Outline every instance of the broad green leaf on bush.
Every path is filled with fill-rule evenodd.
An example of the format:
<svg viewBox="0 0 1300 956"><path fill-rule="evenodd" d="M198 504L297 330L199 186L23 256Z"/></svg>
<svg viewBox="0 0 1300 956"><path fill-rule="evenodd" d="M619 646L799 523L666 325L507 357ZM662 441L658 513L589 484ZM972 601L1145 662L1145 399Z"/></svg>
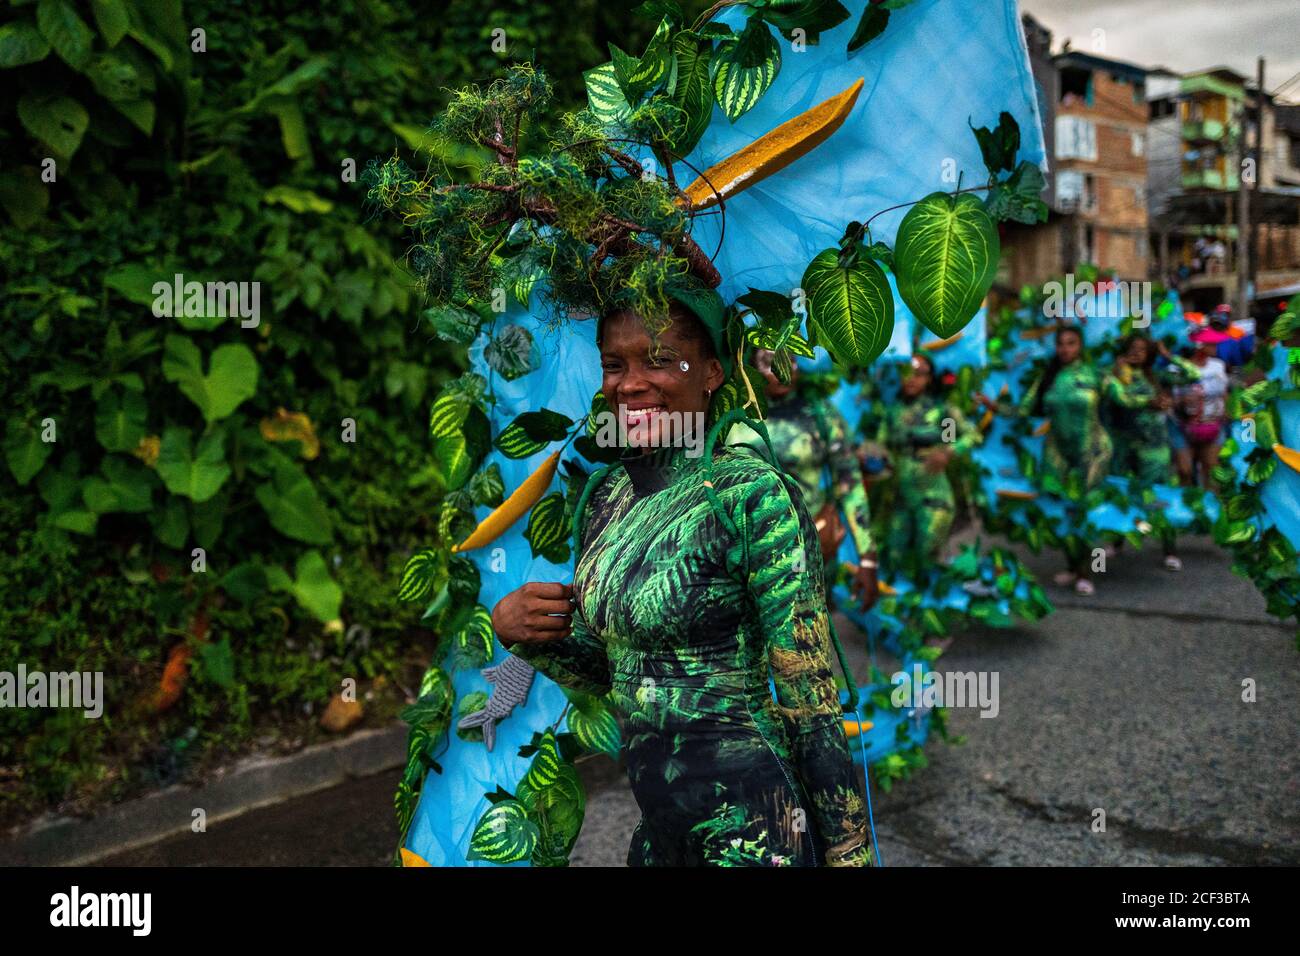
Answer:
<svg viewBox="0 0 1300 956"><path fill-rule="evenodd" d="M89 117L85 108L73 97L63 96L43 98L27 93L19 99L17 110L20 120L27 131L50 148L58 156L68 160L76 153L89 123Z"/></svg>
<svg viewBox="0 0 1300 956"><path fill-rule="evenodd" d="M774 80L780 68L781 60L780 47L768 26L759 17L750 17L741 35L725 37L721 40L714 55L716 64L713 80L713 89L717 102L732 123L755 105Z"/></svg>
<svg viewBox="0 0 1300 956"><path fill-rule="evenodd" d="M534 739L538 741L535 755L525 778L530 788L536 793L552 785L559 779L564 762L559 752L557 739L553 731L548 729L538 738L535 734Z"/></svg>
<svg viewBox="0 0 1300 956"><path fill-rule="evenodd" d="M819 43L821 33L829 30L848 19L852 14L837 0L779 0L760 9L762 17L777 28L787 40L795 40L794 30L801 30L800 36L807 44L814 45Z"/></svg>
<svg viewBox="0 0 1300 956"><path fill-rule="evenodd" d="M139 129L147 136L152 134L155 117L155 105L151 100L143 98L137 98L128 100L111 100L111 105L125 116Z"/></svg>
<svg viewBox="0 0 1300 956"><path fill-rule="evenodd" d="M101 445L109 451L129 452L134 450L146 433L147 408L143 395L133 390L119 391L113 390L103 395L98 402L95 419L95 434Z"/></svg>
<svg viewBox="0 0 1300 956"><path fill-rule="evenodd" d="M494 335L484 350L484 357L490 367L508 381L512 381L538 368L540 364L540 359L534 344L533 336L527 329L515 324L509 324Z"/></svg>
<svg viewBox="0 0 1300 956"><path fill-rule="evenodd" d="M456 668L482 668L492 659L494 637L490 612L481 604L476 604L466 607L451 618L448 625L451 636L451 658Z"/></svg>
<svg viewBox="0 0 1300 956"><path fill-rule="evenodd" d="M523 806L517 801L511 800L494 804L482 816L475 827L466 856L466 860L483 860L498 864L505 864L528 859L532 853L539 836L538 826L529 820Z"/></svg>
<svg viewBox="0 0 1300 956"><path fill-rule="evenodd" d="M0 176L0 203L19 229L26 229L40 221L49 205L49 190L34 167L27 166L9 170L8 175Z"/></svg>
<svg viewBox="0 0 1300 956"><path fill-rule="evenodd" d="M85 73L101 95L110 100L132 100L140 97L142 88L141 78L133 63L124 57L113 53L101 53L92 59Z"/></svg>
<svg viewBox="0 0 1300 956"><path fill-rule="evenodd" d="M553 492L540 500L530 513L524 536L528 542L534 556L541 556L554 563L560 564L568 560L570 529L563 495L559 492Z"/></svg>
<svg viewBox="0 0 1300 956"><path fill-rule="evenodd" d="M0 26L0 69L6 69L37 62L45 58L49 53L51 48L49 42L44 38L35 24L29 20L18 20Z"/></svg>
<svg viewBox="0 0 1300 956"><path fill-rule="evenodd" d="M583 75L587 90L589 107L598 120L606 124L620 122L628 118L631 111L629 105L620 88L613 63L605 63L598 67L585 71Z"/></svg>
<svg viewBox="0 0 1300 956"><path fill-rule="evenodd" d="M712 41L688 30L683 30L673 39L673 52L676 62L676 82L669 100L682 111L680 122L675 128L670 146L677 155L686 156L695 148L708 126L714 104L714 93L711 81Z"/></svg>
<svg viewBox="0 0 1300 956"><path fill-rule="evenodd" d="M208 641L198 648L198 657L200 664L200 672L206 680L226 689L233 688L235 681L235 659L228 635L224 635L220 641Z"/></svg>
<svg viewBox="0 0 1300 956"><path fill-rule="evenodd" d="M848 266L840 266L840 249L831 248L819 253L809 265L801 282L808 299L808 310L821 344L841 363L864 367L884 352L892 335L894 320L893 296L886 276L877 264L861 254Z"/></svg>
<svg viewBox="0 0 1300 956"><path fill-rule="evenodd" d="M270 203L280 203L296 213L316 213L323 214L331 212L334 207L333 202L318 195L310 190L298 189L282 185L277 185L268 190L263 196L264 201Z"/></svg>
<svg viewBox="0 0 1300 956"><path fill-rule="evenodd" d="M168 335L165 341L162 367L164 378L177 384L181 391L199 407L206 421L215 422L230 415L238 406L255 394L258 376L258 366L252 351L240 343L220 345L212 353L209 373L204 375L201 353L193 341L184 336Z"/></svg>
<svg viewBox="0 0 1300 956"><path fill-rule="evenodd" d="M266 569L254 561L245 561L237 565L220 578L218 584L228 594L245 606L249 605L258 597L265 592L268 586Z"/></svg>
<svg viewBox="0 0 1300 956"><path fill-rule="evenodd" d="M94 33L77 12L70 0L39 0L36 11L36 19L39 30L57 54L69 65L80 72L86 67L92 48Z"/></svg>
<svg viewBox="0 0 1300 956"><path fill-rule="evenodd" d="M158 540L169 547L179 549L183 547L189 532L189 517L184 500L177 496L168 496L160 509L155 507L148 517Z"/></svg>
<svg viewBox="0 0 1300 956"><path fill-rule="evenodd" d="M26 485L41 470L54 448L54 443L42 441L40 430L30 426L15 417L11 417L6 427L4 447L6 461L11 473L19 485Z"/></svg>
<svg viewBox="0 0 1300 956"><path fill-rule="evenodd" d="M1004 111L999 114L999 125L995 128L972 128L980 147L983 159L991 177L1002 171L1012 171L1015 167L1015 158L1021 143L1019 125L1010 113Z"/></svg>
<svg viewBox="0 0 1300 956"><path fill-rule="evenodd" d="M266 105L266 110L277 117L280 127L282 144L287 157L292 160L311 159L311 147L305 119L299 104L291 97L281 97ZM328 212L332 207L332 203L322 200L330 207L321 211Z"/></svg>
<svg viewBox="0 0 1300 956"><path fill-rule="evenodd" d="M457 490L467 481L490 446L490 425L481 408L465 393L448 388L433 404L430 417L430 431L433 442L433 464L439 478L447 490Z"/></svg>
<svg viewBox="0 0 1300 956"><path fill-rule="evenodd" d="M91 0L92 10L96 24L108 47L115 47L126 34L130 26L130 19L125 0Z"/></svg>
<svg viewBox="0 0 1300 956"><path fill-rule="evenodd" d="M207 433L199 441L197 448L192 448L192 434L190 429L178 426L168 426L163 432L155 469L169 491L201 503L213 497L229 477L232 471L226 462L224 444L225 430L217 429Z"/></svg>
<svg viewBox="0 0 1300 956"><path fill-rule="evenodd" d="M157 297L152 290L157 281L171 281L171 274L162 269L149 266L140 262L129 262L115 267L104 275L104 285L132 303L152 306Z"/></svg>
<svg viewBox="0 0 1300 956"><path fill-rule="evenodd" d="M949 338L962 329L978 311L995 278L1000 252L1000 247L995 224L979 200L969 193L956 196L935 192L913 207L900 224L895 243L895 269L900 297L923 324L940 338Z"/></svg>
<svg viewBox="0 0 1300 956"><path fill-rule="evenodd" d="M131 459L111 455L105 457L101 465L101 474L87 477L82 484L82 495L87 508L96 514L115 513L148 513L152 507L152 490L157 480L145 466Z"/></svg>
<svg viewBox="0 0 1300 956"><path fill-rule="evenodd" d="M287 591L292 594L301 606L322 622L329 622L339 618L343 594L341 588L330 576L326 562L318 550L313 549L299 555L295 565L295 577L291 580L286 572L276 564L267 569L268 584L275 590Z"/></svg>
<svg viewBox="0 0 1300 956"><path fill-rule="evenodd" d="M470 480L466 489L476 505L486 506L495 508L502 503L504 496L504 484L499 465L494 462L487 467L476 472Z"/></svg>
<svg viewBox="0 0 1300 956"><path fill-rule="evenodd" d="M275 529L288 537L311 544L327 544L333 539L333 523L331 513L319 496L313 484L304 471L291 466L281 466L274 471L272 481L259 484L254 493Z"/></svg>

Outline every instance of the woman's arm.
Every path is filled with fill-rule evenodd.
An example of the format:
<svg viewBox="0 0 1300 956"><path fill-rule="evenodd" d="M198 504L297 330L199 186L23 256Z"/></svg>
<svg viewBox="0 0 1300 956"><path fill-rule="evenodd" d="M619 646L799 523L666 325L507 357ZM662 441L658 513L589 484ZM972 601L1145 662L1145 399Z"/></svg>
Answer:
<svg viewBox="0 0 1300 956"><path fill-rule="evenodd" d="M560 685L597 696L608 693L611 686L610 672L606 647L589 628L580 610L571 605L572 587L558 583L530 582L501 599L492 611L493 628L504 647Z"/></svg>
<svg viewBox="0 0 1300 956"><path fill-rule="evenodd" d="M822 565L815 528L800 497L791 495L776 472L764 472L748 489L742 521L749 593L753 601L776 692L777 708L787 725L795 767L813 804L810 816L830 866L865 866L871 861L860 775L852 761L842 723L838 689L833 676L829 617L821 575Z"/></svg>

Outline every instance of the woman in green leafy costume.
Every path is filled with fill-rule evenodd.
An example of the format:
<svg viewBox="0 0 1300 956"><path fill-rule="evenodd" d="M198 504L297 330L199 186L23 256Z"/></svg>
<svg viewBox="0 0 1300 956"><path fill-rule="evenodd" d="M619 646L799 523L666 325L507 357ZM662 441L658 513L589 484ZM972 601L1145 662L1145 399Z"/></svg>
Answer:
<svg viewBox="0 0 1300 956"><path fill-rule="evenodd" d="M1113 444L1112 474L1132 479L1140 489L1170 482L1172 461L1168 432L1168 416L1173 404L1169 389L1199 380L1199 369L1188 360L1172 355L1162 342L1154 346L1147 336L1134 334L1123 340L1113 367L1102 381L1102 419ZM1172 571L1181 570L1181 561L1175 553L1176 540L1171 528L1161 533L1165 567ZM1170 363L1158 371L1154 366L1157 350Z"/></svg>
<svg viewBox="0 0 1300 956"><path fill-rule="evenodd" d="M838 576L835 552L845 533L850 534L860 561L850 587L865 611L878 599L876 547L870 531L870 514L861 467L850 440L849 429L841 414L823 397L801 389L799 363L789 360L784 382L774 366L776 353L769 349L759 349L754 356L754 365L764 377L768 405L764 421L780 466L799 483L807 510L814 516L826 564L825 584L828 595ZM728 444L763 454L762 438L748 426L739 422L728 435ZM829 470L829 487L825 479Z"/></svg>
<svg viewBox="0 0 1300 956"><path fill-rule="evenodd" d="M1044 441L1041 465L1041 486L1047 493L1066 497L1075 503L1076 526L1083 526L1087 508L1082 504L1083 494L1099 485L1107 476L1113 452L1112 442L1100 420L1101 376L1096 367L1084 356L1082 333L1076 326L1058 328L1055 339L1055 355L1026 391L1018 407L1012 410L982 394L977 399L988 408L1021 416L1047 416L1048 431ZM1088 554L1073 536L1067 542L1067 569L1053 578L1062 587L1073 586L1078 594L1091 595L1095 589L1089 577Z"/></svg>
<svg viewBox="0 0 1300 956"><path fill-rule="evenodd" d="M617 411L628 441L619 461L591 476L575 514L575 539L579 545L573 585L529 584L500 600L493 614L494 630L508 649L563 686L609 697L625 718L629 780L643 815L629 845L629 866L731 865L869 866L871 853L860 777L851 761L831 659L833 641L815 527L794 482L760 458L716 443L719 420L699 456L667 439L669 416L676 413L703 419L726 377L720 324L702 323L686 309L674 305L670 326L653 336L638 315L621 309L605 315L598 330L605 400Z"/></svg>
<svg viewBox="0 0 1300 956"><path fill-rule="evenodd" d="M919 580L927 569L941 562L955 516L956 494L946 471L955 457L966 454L982 441L980 433L957 408L944 402L937 393L933 362L925 354L917 354L905 368L896 402L882 404L875 439L888 453L894 474L896 493L889 517L883 556L888 567L899 569Z"/></svg>

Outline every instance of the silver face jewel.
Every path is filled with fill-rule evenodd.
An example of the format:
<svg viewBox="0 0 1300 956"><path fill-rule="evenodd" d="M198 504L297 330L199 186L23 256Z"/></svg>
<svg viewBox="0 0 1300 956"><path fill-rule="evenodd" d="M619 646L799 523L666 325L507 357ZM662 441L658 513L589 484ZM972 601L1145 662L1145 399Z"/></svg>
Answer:
<svg viewBox="0 0 1300 956"><path fill-rule="evenodd" d="M679 362L679 366L680 370L684 373L689 371L690 366L688 362L684 360Z"/></svg>

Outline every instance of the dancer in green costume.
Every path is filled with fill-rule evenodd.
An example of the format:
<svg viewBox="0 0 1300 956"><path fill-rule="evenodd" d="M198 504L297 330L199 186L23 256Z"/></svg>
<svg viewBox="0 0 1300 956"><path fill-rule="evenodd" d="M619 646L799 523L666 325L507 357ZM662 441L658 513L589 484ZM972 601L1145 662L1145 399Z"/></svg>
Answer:
<svg viewBox="0 0 1300 956"><path fill-rule="evenodd" d="M1047 416L1049 427L1043 446L1041 476L1043 489L1051 494L1068 495L1072 485L1075 492L1071 509L1076 528L1083 525L1087 509L1080 496L1101 483L1108 474L1113 451L1111 440L1100 420L1101 377L1095 366L1084 356L1082 332L1076 327L1067 325L1056 332L1054 357L1025 393L1017 408L1012 409L983 395L976 398L987 407L1001 412L1026 416ZM1055 575L1054 580L1060 586L1073 586L1078 594L1091 595L1096 591L1089 577L1088 551L1073 535L1066 543L1068 570Z"/></svg>
<svg viewBox="0 0 1300 956"><path fill-rule="evenodd" d="M799 390L800 371L797 362L791 362L789 382L781 382L772 368L774 353L766 348L755 352L754 363L765 379L765 391L769 401L765 423L780 466L800 484L806 506L823 538L842 530L826 546L837 545L846 525L860 559L850 590L865 611L873 606L878 596L876 547L870 529L870 513L860 465L850 441L847 422L825 398ZM727 444L765 454L761 437L742 422L731 428ZM828 595L837 580L838 567L833 554L827 560L825 582Z"/></svg>
<svg viewBox="0 0 1300 956"><path fill-rule="evenodd" d="M927 570L941 562L956 512L956 496L946 470L954 457L969 453L983 438L958 408L948 405L936 394L933 363L926 355L915 355L906 366L896 402L880 404L875 440L888 453L894 473L894 499L890 514L883 555L887 567L903 569L909 576L920 581Z"/></svg>
<svg viewBox="0 0 1300 956"><path fill-rule="evenodd" d="M1173 403L1169 389L1197 381L1200 377L1198 368L1188 360L1172 355L1162 342L1153 347L1150 338L1135 333L1122 342L1114 365L1102 381L1102 419L1113 443L1112 474L1132 479L1139 489L1170 482L1172 460L1168 434L1168 415ZM1165 567L1172 571L1181 570L1182 564L1175 552L1176 541L1171 530L1161 534ZM1171 363L1159 371L1153 367L1157 351Z"/></svg>
<svg viewBox="0 0 1300 956"><path fill-rule="evenodd" d="M671 325L653 340L638 316L622 311L605 316L599 331L605 400L617 410L628 440L621 461L589 479L575 521L578 552L573 585L530 583L503 598L493 611L494 630L508 649L565 687L610 697L625 719L629 780L643 815L632 838L627 863L637 866L728 865L870 866L871 856L861 778L850 757L831 660L833 639L824 590L816 530L794 482L756 456L707 442L700 457L667 441L671 413L703 417L724 378L719 330L677 307Z"/></svg>

